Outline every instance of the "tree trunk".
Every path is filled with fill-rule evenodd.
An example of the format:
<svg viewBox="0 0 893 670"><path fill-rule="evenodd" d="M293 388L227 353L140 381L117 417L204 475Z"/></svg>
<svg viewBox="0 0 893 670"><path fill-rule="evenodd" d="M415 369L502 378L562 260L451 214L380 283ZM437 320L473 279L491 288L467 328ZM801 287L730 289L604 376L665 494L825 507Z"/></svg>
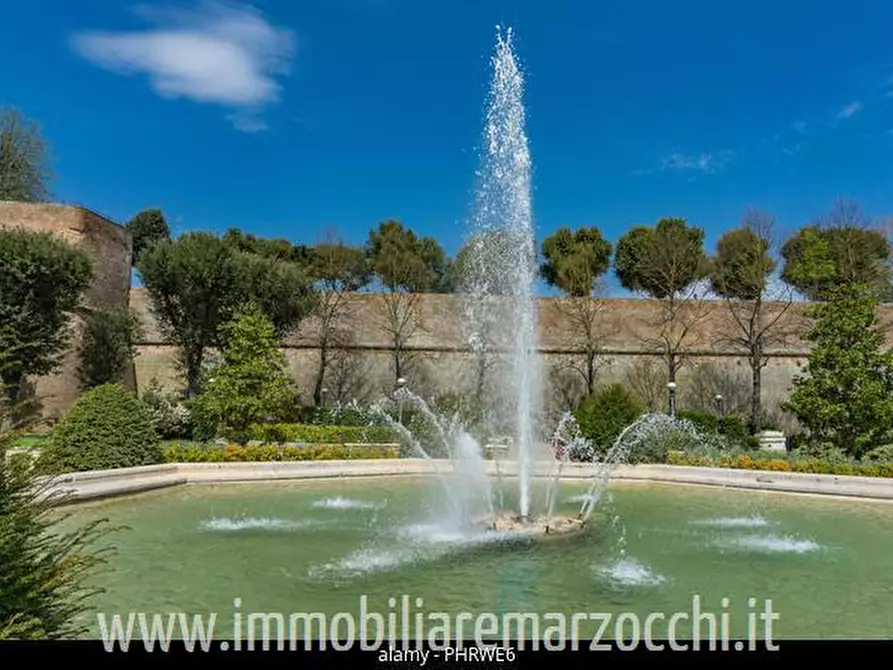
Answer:
<svg viewBox="0 0 893 670"><path fill-rule="evenodd" d="M184 352L184 363L186 378L186 398L193 398L197 396L200 390L201 378L201 369L203 357L202 352Z"/></svg>
<svg viewBox="0 0 893 670"><path fill-rule="evenodd" d="M677 355L674 353L667 353L667 369L668 375L667 379L668 383L676 383L676 376L679 366Z"/></svg>
<svg viewBox="0 0 893 670"><path fill-rule="evenodd" d="M751 431L754 435L758 433L762 430L762 408L761 404L762 366L762 356L751 357L750 361L752 372L752 384L750 404L750 415Z"/></svg>
<svg viewBox="0 0 893 670"><path fill-rule="evenodd" d="M326 343L320 341L319 359L316 378L314 386L313 397L314 406L320 407L323 401L322 392L326 370L328 365L328 348Z"/></svg>
<svg viewBox="0 0 893 670"><path fill-rule="evenodd" d="M402 352L399 346L399 344L395 343L394 354L395 386L399 386L399 381L403 376L403 367Z"/></svg>
<svg viewBox="0 0 893 670"><path fill-rule="evenodd" d="M587 354L586 382L587 390L587 395L591 397L594 395L595 387L595 366L596 352L590 350Z"/></svg>

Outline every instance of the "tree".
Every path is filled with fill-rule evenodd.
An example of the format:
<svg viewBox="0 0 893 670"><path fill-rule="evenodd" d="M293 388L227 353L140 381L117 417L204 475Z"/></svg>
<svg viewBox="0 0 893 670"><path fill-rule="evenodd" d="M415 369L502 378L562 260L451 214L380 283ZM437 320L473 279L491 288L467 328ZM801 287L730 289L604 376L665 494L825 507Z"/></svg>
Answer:
<svg viewBox="0 0 893 670"><path fill-rule="evenodd" d="M42 202L49 199L48 184L52 179L52 173L50 167L50 148L43 136L39 125L23 116L17 109L0 109L0 201Z"/></svg>
<svg viewBox="0 0 893 670"><path fill-rule="evenodd" d="M216 369L194 404L194 410L205 424L214 428L225 436L243 443L247 442L251 425L265 420L280 421L286 419L295 402L295 392L287 372L285 358L280 348L281 342L271 321L257 305L250 303L239 308L233 319L223 325L225 346L222 352L223 363Z"/></svg>
<svg viewBox="0 0 893 670"><path fill-rule="evenodd" d="M880 296L889 291L891 247L887 237L871 218L864 215L855 201L839 197L827 215L797 231L783 246L781 252L784 262L782 277L787 283L812 300L824 300L829 293L842 284L863 285L878 291Z"/></svg>
<svg viewBox="0 0 893 670"><path fill-rule="evenodd" d="M31 232L20 229L0 229L0 349L6 358L0 374L8 402L15 404L19 397L26 375L46 375L56 370L69 343L71 334L71 317L93 277L91 258L86 251L72 246L52 234Z"/></svg>
<svg viewBox="0 0 893 670"><path fill-rule="evenodd" d="M351 337L345 322L351 314L350 296L368 284L370 280L368 265L363 249L349 246L336 239L330 239L317 245L313 251L311 271L319 297L316 313L318 322L316 343L319 356L313 391L313 401L316 406L322 405L327 374L337 358L339 349L344 356L343 348Z"/></svg>
<svg viewBox="0 0 893 670"><path fill-rule="evenodd" d="M559 310L567 322L571 333L571 346L581 352L578 360L572 360L568 367L581 376L587 397L594 393L603 350L603 336L600 317L605 304L600 298L602 277L609 268L612 246L595 226L572 231L568 228L561 228L543 241L542 250L544 260L539 273L548 284L561 290L566 298L558 303Z"/></svg>
<svg viewBox="0 0 893 670"><path fill-rule="evenodd" d="M186 379L186 396L193 397L198 393L205 350L217 343L218 330L228 317L230 308L241 296L242 283L239 275L238 258L233 249L215 236L207 233L194 232L186 234L174 241L159 241L147 250L139 259L137 267L149 293L152 308L159 319L160 325L177 348Z"/></svg>
<svg viewBox="0 0 893 670"><path fill-rule="evenodd" d="M795 379L793 391L782 409L792 412L808 431L812 441L819 445L833 445L856 459L874 448L890 442L893 424L893 353L886 348L884 331L879 327L877 312L877 297L873 287L843 284L823 294L825 301L811 306L807 313L815 321L805 337L812 345L804 373Z"/></svg>
<svg viewBox="0 0 893 670"><path fill-rule="evenodd" d="M53 481L42 478L29 462L29 457L9 453L22 432L9 430L4 410L0 407L0 566L0 640L53 640L74 638L88 632L83 615L89 612L89 599L101 591L90 584L104 563L107 549L98 549L98 540L113 529L103 520L72 527L67 514L60 514L56 505L63 500ZM11 360L0 352L0 371Z"/></svg>
<svg viewBox="0 0 893 670"><path fill-rule="evenodd" d="M158 209L148 209L140 212L136 215L125 225L132 238L132 264L136 266L140 256L150 245L159 240L170 240L170 230L163 212Z"/></svg>
<svg viewBox="0 0 893 670"><path fill-rule="evenodd" d="M286 261L291 261L305 267L312 261L312 249L302 245L294 245L289 240L260 238L252 234L246 234L239 229L230 227L223 237L224 241L231 245L237 250L258 256Z"/></svg>
<svg viewBox="0 0 893 670"><path fill-rule="evenodd" d="M686 362L690 337L694 328L705 316L703 305L704 289L700 284L709 274L709 263L703 248L705 235L703 229L689 226L684 219L669 218L660 220L653 228L641 226L632 229L619 240L615 252L615 272L623 287L633 291L640 292L659 302L659 313L654 323L649 323L643 340L660 352L667 367L667 381L675 383L677 371Z"/></svg>
<svg viewBox="0 0 893 670"><path fill-rule="evenodd" d="M412 360L412 352L408 348L408 343L418 328L420 319L419 308L420 293L437 290L443 283L444 266L438 262L439 255L435 252L439 245L432 238L420 238L411 230L405 227L398 221L392 219L383 222L375 229L370 231L365 251L371 272L381 284L383 290L379 295L380 312L382 317L379 326L389 339L392 350L392 360L395 381L404 377Z"/></svg>
<svg viewBox="0 0 893 670"><path fill-rule="evenodd" d="M80 361L78 373L83 388L91 388L106 384L122 382L128 366L135 358L135 346L140 337L141 327L138 317L129 307L112 307L88 311L84 321L84 328L79 348L79 357Z"/></svg>
<svg viewBox="0 0 893 670"><path fill-rule="evenodd" d="M749 414L751 431L757 434L762 428L762 371L768 362L767 350L785 341L786 335L782 320L792 303L792 292L784 287L769 285L778 262L772 256L772 232L774 221L772 215L751 208L746 214L741 227L727 232L718 241L717 252L712 264L711 281L712 290L725 300L730 321L726 338L733 347L745 352L751 372L751 389Z"/></svg>
<svg viewBox="0 0 893 670"><path fill-rule="evenodd" d="M174 241L159 241L143 253L137 266L149 293L153 310L170 339L178 348L187 383L187 397L194 397L199 391L206 348L223 345L221 338L227 332L219 327L231 317L236 306L249 301L256 303L270 318L277 336L283 336L314 308L314 299L307 274L294 262L239 251L232 243L207 233L196 232L186 234Z"/></svg>
<svg viewBox="0 0 893 670"><path fill-rule="evenodd" d="M233 297L232 305L253 301L270 319L278 337L283 338L297 327L299 323L316 309L317 301L309 271L297 263L276 257L262 256L246 253L235 253L234 260L239 287Z"/></svg>

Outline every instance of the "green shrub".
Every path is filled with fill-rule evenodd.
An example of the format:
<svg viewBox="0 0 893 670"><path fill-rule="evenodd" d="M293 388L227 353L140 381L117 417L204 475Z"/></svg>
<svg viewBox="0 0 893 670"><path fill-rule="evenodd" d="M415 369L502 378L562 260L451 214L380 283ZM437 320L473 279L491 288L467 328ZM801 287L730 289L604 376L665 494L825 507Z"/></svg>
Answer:
<svg viewBox="0 0 893 670"><path fill-rule="evenodd" d="M673 452L668 455L668 464L683 466L727 468L747 470L817 474L825 474L841 476L893 477L893 463L886 462L872 463L855 463L844 460L826 460L818 458L799 458L791 459L768 456L758 457L742 454L714 457Z"/></svg>
<svg viewBox="0 0 893 670"><path fill-rule="evenodd" d="M624 428L633 422L642 414L642 410L632 393L619 383L604 388L594 395L583 399L575 412L575 418L583 436L591 441L597 453L602 453L611 447Z"/></svg>
<svg viewBox="0 0 893 670"><path fill-rule="evenodd" d="M674 429L664 430L657 430L649 434L630 452L628 461L632 464L641 463L666 463L670 452L696 453L706 447L698 433L684 427Z"/></svg>
<svg viewBox="0 0 893 670"><path fill-rule="evenodd" d="M683 411L677 411L676 416L677 419L687 421L694 425L697 430L704 433L717 433L717 419L715 414L707 412L693 411Z"/></svg>
<svg viewBox="0 0 893 670"><path fill-rule="evenodd" d="M398 447L348 446L341 444L314 444L303 447L270 445L240 445L234 444L222 445L208 445L185 442L172 442L164 447L164 458L166 462L175 463L206 462L254 462L384 459L394 459L399 457Z"/></svg>
<svg viewBox="0 0 893 670"><path fill-rule="evenodd" d="M294 423L314 425L331 425L363 427L383 424L384 418L375 412L356 407L328 407L300 406L294 412Z"/></svg>
<svg viewBox="0 0 893 670"><path fill-rule="evenodd" d="M193 429L191 415L186 403L179 398L175 393L164 391L154 377L145 388L140 399L148 411L157 435L161 440L180 439L192 437Z"/></svg>
<svg viewBox="0 0 893 670"><path fill-rule="evenodd" d="M206 381L192 408L200 416L204 427L242 444L250 440L250 425L263 421L281 421L291 415L295 402L295 391L287 370L286 360L280 349L280 339L270 318L253 302L239 308L233 318L221 326L220 333L225 345L222 349L223 363L213 371L213 376Z"/></svg>
<svg viewBox="0 0 893 670"><path fill-rule="evenodd" d="M884 445L871 450L864 455L862 460L866 462L893 462L893 445Z"/></svg>
<svg viewBox="0 0 893 670"><path fill-rule="evenodd" d="M747 418L738 414L728 414L718 417L714 413L687 411L681 411L677 413L677 418L689 421L701 432L706 436L710 434L718 434L723 436L731 447L738 447L746 449L755 449L759 447L759 442L757 438L751 436Z"/></svg>
<svg viewBox="0 0 893 670"><path fill-rule="evenodd" d="M129 364L131 364L135 355L135 343L139 341L142 333L138 316L129 306L89 311L84 320L84 330L78 351L80 361L78 373L83 388L92 388L108 383L118 383L123 380Z"/></svg>
<svg viewBox="0 0 893 670"><path fill-rule="evenodd" d="M280 444L288 442L293 443L357 444L368 443L395 443L399 441L393 430L382 426L353 426L333 425L285 424L254 424L250 429L251 439L266 443Z"/></svg>
<svg viewBox="0 0 893 670"><path fill-rule="evenodd" d="M793 453L794 457L800 459L825 461L838 463L841 462L847 462L849 459L845 452L833 443L814 439L801 439Z"/></svg>
<svg viewBox="0 0 893 670"><path fill-rule="evenodd" d="M57 424L38 460L38 470L53 474L71 472L130 467L159 463L163 461L161 449L148 412L133 394L118 384L108 384L94 388L80 396L64 419Z"/></svg>

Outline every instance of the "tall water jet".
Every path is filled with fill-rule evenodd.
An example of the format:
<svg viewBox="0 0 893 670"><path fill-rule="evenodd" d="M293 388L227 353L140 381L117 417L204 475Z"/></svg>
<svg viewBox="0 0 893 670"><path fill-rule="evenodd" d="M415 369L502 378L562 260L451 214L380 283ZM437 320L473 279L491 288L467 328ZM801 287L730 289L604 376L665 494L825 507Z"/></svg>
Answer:
<svg viewBox="0 0 893 670"><path fill-rule="evenodd" d="M538 365L534 282L537 272L535 235L532 216L532 191L531 164L523 102L524 80L514 53L511 28L503 32L498 27L496 46L491 62L493 71L487 103L482 152L468 254L463 268L470 344L480 362L494 351L507 352L507 364L502 373L501 386L510 390L511 396L500 418L511 427L517 451L519 483L519 513L522 518L529 518L530 509L533 450L537 437L536 423L539 412L541 386Z"/></svg>

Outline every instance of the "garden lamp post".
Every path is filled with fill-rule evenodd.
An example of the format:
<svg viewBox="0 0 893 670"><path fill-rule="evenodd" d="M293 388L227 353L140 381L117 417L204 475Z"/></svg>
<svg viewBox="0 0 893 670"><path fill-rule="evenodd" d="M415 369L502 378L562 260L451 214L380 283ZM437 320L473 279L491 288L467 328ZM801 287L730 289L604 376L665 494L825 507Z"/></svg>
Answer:
<svg viewBox="0 0 893 670"><path fill-rule="evenodd" d="M403 420L403 394L402 392L406 385L406 380L401 377L396 380L395 395L398 401L398 421L402 426Z"/></svg>
<svg viewBox="0 0 893 670"><path fill-rule="evenodd" d="M716 414L717 424L717 430L719 430L719 422L723 419L724 415L724 400L722 394L716 394L715 399Z"/></svg>
<svg viewBox="0 0 893 670"><path fill-rule="evenodd" d="M671 418L675 418L676 414L676 391L677 385L673 380L667 383L668 398L668 402L669 414Z"/></svg>
<svg viewBox="0 0 893 670"><path fill-rule="evenodd" d="M322 406L323 408L327 407L327 399L328 389L324 387L324 388L321 389L321 400Z"/></svg>

